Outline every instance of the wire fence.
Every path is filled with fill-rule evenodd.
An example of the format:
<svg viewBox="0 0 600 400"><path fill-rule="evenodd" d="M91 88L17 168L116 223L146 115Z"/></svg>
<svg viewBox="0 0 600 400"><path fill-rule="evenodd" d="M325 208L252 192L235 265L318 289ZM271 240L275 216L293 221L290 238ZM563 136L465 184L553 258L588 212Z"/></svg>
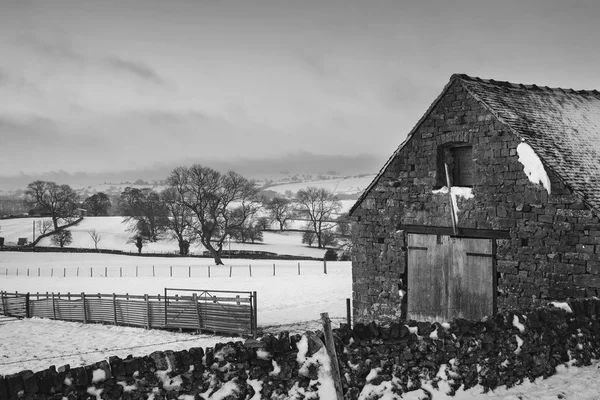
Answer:
<svg viewBox="0 0 600 400"><path fill-rule="evenodd" d="M338 263L330 264L326 261L289 263L282 264L270 263L256 263L229 265L173 265L107 266L65 267L50 266L46 267L0 267L0 277L60 277L64 278L83 277L105 277L116 278L147 277L208 278L223 278L280 276L315 275L347 272L349 267Z"/></svg>

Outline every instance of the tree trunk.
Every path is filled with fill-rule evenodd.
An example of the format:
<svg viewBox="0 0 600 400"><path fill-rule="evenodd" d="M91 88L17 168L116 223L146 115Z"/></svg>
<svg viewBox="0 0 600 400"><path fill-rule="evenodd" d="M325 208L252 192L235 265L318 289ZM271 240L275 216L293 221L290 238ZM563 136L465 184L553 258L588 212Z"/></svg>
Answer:
<svg viewBox="0 0 600 400"><path fill-rule="evenodd" d="M224 265L224 264L221 259L221 256L219 252L213 249L212 248L211 252L214 258L216 266L217 265Z"/></svg>
<svg viewBox="0 0 600 400"><path fill-rule="evenodd" d="M53 226L54 224L54 229L55 231L58 230L58 218L53 215L51 218L52 218Z"/></svg>
<svg viewBox="0 0 600 400"><path fill-rule="evenodd" d="M202 242L203 246L207 249L209 250L215 261L216 266L217 265L224 265L221 258L221 253L222 247L218 250L213 247L212 244Z"/></svg>

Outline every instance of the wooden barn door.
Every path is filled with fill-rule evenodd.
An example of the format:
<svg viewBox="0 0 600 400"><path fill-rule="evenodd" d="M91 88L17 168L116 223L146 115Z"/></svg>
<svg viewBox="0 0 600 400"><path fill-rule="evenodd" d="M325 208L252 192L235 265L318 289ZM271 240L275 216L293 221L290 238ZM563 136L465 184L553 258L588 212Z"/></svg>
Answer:
<svg viewBox="0 0 600 400"><path fill-rule="evenodd" d="M407 301L408 319L427 321L449 321L455 318L462 318L478 320L493 313L494 276L493 269L493 248L491 239L456 238L442 235L408 234L408 297Z"/></svg>

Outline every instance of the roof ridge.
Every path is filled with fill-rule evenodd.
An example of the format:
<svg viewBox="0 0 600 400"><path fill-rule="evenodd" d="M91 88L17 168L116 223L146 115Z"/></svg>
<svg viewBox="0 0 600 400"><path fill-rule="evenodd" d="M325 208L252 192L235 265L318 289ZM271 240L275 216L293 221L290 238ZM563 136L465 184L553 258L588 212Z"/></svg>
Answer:
<svg viewBox="0 0 600 400"><path fill-rule="evenodd" d="M559 87L553 88L546 86L539 86L535 84L530 84L516 83L505 81L499 81L492 79L484 79L477 77L470 76L465 74L456 73L451 76L451 80L459 79L465 81L502 87L521 90L544 91L566 94L590 95L600 97L600 93L597 89L581 90L577 90L570 88L561 88Z"/></svg>

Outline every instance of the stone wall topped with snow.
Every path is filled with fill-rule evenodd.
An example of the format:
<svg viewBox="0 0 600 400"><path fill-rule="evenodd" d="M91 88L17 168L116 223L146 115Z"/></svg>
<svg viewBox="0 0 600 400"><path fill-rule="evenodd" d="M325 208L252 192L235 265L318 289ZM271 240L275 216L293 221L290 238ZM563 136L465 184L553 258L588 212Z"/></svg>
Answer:
<svg viewBox="0 0 600 400"><path fill-rule="evenodd" d="M591 361L600 357L600 299L588 299L556 304L552 307L543 307L524 314L509 312L500 313L487 320L474 322L461 319L445 324L410 321L406 324L396 322L384 324L356 324L353 329L341 329L335 332L339 340L338 355L344 391L346 399L364 399L399 398L406 392L421 392L417 398L431 398L432 392L442 391L450 395L479 385L483 391L506 385L511 387L524 381L554 375L559 365L590 365Z"/></svg>
<svg viewBox="0 0 600 400"><path fill-rule="evenodd" d="M94 398L99 399L214 399L224 400L280 398L297 398L332 399L331 394L335 394L327 353L322 341L322 335L309 332L302 336L282 332L278 336L268 335L260 339L217 344L214 348L193 348L181 351L158 351L144 357L110 358L92 365L72 368L68 365L36 372L27 371L0 377L0 400L23 398L70 399Z"/></svg>

